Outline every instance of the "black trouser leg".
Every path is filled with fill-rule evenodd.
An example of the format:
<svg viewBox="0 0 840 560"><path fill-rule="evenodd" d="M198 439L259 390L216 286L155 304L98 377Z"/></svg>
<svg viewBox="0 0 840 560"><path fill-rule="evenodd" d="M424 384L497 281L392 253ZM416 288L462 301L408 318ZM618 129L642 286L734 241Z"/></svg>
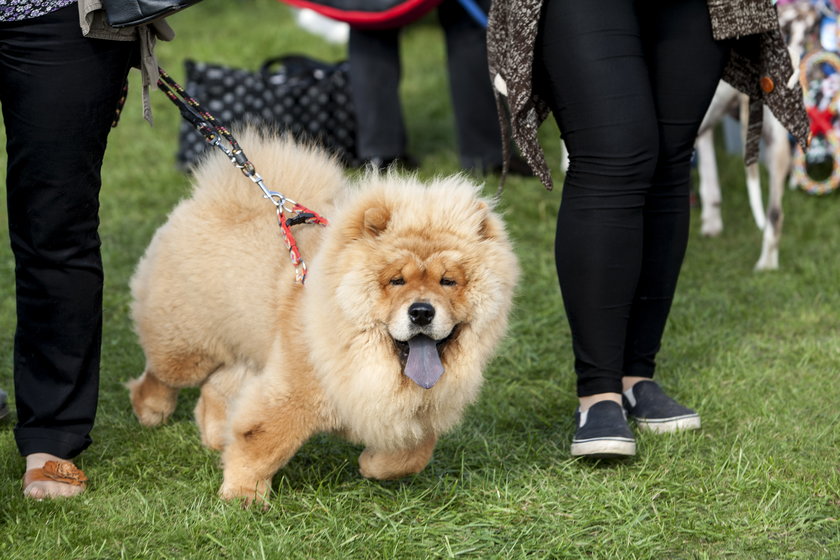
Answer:
<svg viewBox="0 0 840 560"><path fill-rule="evenodd" d="M438 7L438 16L445 33L447 50L447 65L455 123L457 144L462 167L482 169L500 165L502 161L502 140L493 92L487 67L486 31L466 11L456 0L446 0ZM490 0L479 0L478 4L486 14L490 10Z"/></svg>
<svg viewBox="0 0 840 560"><path fill-rule="evenodd" d="M570 167L566 177L558 219L555 248L558 276L573 338L579 397L604 392L621 392L622 375L652 375L654 359L670 307L688 236L689 161L694 137L720 77L729 49L712 39L706 1L610 0L595 3L570 0L548 0L544 9L537 54L537 71L542 73L551 92L550 104L570 153Z"/></svg>
<svg viewBox="0 0 840 560"><path fill-rule="evenodd" d="M349 42L350 79L352 96L357 118L357 155L362 159L379 158L388 159L404 155L406 151L406 134L399 93L399 86L401 74L399 40L399 29L377 30L362 30L351 28Z"/></svg>
<svg viewBox="0 0 840 560"><path fill-rule="evenodd" d="M15 336L14 369L18 422L14 433L21 455L42 451L69 459L88 447L97 404L102 321L102 269L97 231L101 164L114 113L135 47L135 43L95 40L82 38L75 4L40 18L0 25L0 93L7 139L7 197L10 239L16 262L17 331Z"/></svg>

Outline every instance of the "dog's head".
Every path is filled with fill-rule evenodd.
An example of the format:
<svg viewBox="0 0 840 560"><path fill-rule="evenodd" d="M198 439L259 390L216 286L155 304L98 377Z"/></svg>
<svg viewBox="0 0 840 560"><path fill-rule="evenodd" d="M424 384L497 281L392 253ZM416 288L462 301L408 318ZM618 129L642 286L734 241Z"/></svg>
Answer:
<svg viewBox="0 0 840 560"><path fill-rule="evenodd" d="M477 336L476 329L486 329L487 339L498 340L493 320L504 326L518 267L501 220L487 201L478 195L477 188L461 177L442 179L425 186L414 178L400 178L390 174L382 177L370 176L336 225L342 246L326 250L336 256L328 265L330 275L336 278L335 295L344 318L354 321L361 335L386 341L403 374L425 389L435 385L460 350Z"/></svg>

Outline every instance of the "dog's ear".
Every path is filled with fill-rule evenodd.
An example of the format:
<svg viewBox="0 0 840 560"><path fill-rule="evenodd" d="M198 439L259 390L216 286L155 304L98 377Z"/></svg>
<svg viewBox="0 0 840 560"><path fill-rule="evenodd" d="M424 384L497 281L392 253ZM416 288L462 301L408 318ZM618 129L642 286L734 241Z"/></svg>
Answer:
<svg viewBox="0 0 840 560"><path fill-rule="evenodd" d="M492 211L487 202L480 200L477 204L476 215L478 221L477 232L480 238L485 239L496 239L503 235L503 225L496 215Z"/></svg>
<svg viewBox="0 0 840 560"><path fill-rule="evenodd" d="M373 236L378 236L381 232L385 230L390 219L390 212L384 208L378 207L367 208L364 214L363 226L365 234L366 233Z"/></svg>

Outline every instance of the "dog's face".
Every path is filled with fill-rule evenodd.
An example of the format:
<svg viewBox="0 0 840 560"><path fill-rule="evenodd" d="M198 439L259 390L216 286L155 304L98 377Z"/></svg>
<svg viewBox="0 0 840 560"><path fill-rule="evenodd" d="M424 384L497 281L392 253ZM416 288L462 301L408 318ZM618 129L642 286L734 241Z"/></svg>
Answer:
<svg viewBox="0 0 840 560"><path fill-rule="evenodd" d="M404 374L425 389L433 387L444 372L443 358L451 343L457 336L459 327L468 319L468 302L465 296L470 278L468 249L470 245L453 232L440 231L427 221L424 228L403 229L393 218L394 210L384 207L372 207L364 212L364 232L375 260L369 261L370 270L375 272L375 285L369 285L366 291L371 294L371 314L393 342L393 347Z"/></svg>
<svg viewBox="0 0 840 560"><path fill-rule="evenodd" d="M448 366L460 359L464 334L496 316L503 323L510 300L516 264L501 222L473 191L461 188L461 200L455 203L443 188L437 191L404 186L407 191L367 200L341 225L343 245L334 249L329 274L340 279L335 283L334 297L345 318L356 330L356 336L369 341L374 339L391 354L405 376L421 387L429 389L437 383Z"/></svg>
<svg viewBox="0 0 840 560"><path fill-rule="evenodd" d="M391 257L381 270L379 277L380 301L386 314L384 324L398 351L404 374L424 388L429 388L434 385L443 373L444 369L441 357L456 336L459 326L468 319L467 307L464 295L469 276L463 265L464 255L458 250L444 250L425 255L413 250L405 249ZM415 244L408 238L407 244Z"/></svg>
<svg viewBox="0 0 840 560"><path fill-rule="evenodd" d="M390 261L380 272L380 281L389 310L388 331L395 340L404 342L420 334L439 341L450 335L461 319L463 303L458 300L465 286L467 276L460 262L461 256L459 252L449 251L431 255L424 259L415 253L407 251Z"/></svg>

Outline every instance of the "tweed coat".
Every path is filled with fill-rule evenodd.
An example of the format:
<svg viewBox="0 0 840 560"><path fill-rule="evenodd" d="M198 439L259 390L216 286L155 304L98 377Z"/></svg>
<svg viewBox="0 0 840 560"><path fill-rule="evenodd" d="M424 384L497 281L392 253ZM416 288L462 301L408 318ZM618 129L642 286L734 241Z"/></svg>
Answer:
<svg viewBox="0 0 840 560"><path fill-rule="evenodd" d="M750 111L745 158L748 164L757 161L762 121L762 109L765 104L804 147L809 129L808 119L804 108L802 91L797 79L791 79L794 69L779 27L776 9L770 0L707 0L715 40L728 40L731 44L731 54L722 78L750 97ZM505 118L501 119L506 151L510 135L536 175L548 189L552 189L552 181L546 160L537 138L537 130L549 113L548 105L533 87L532 79L534 49L543 0L494 0L490 11L487 36L490 77L494 86L499 114L503 115L502 97L506 97L510 122L509 127Z"/></svg>

